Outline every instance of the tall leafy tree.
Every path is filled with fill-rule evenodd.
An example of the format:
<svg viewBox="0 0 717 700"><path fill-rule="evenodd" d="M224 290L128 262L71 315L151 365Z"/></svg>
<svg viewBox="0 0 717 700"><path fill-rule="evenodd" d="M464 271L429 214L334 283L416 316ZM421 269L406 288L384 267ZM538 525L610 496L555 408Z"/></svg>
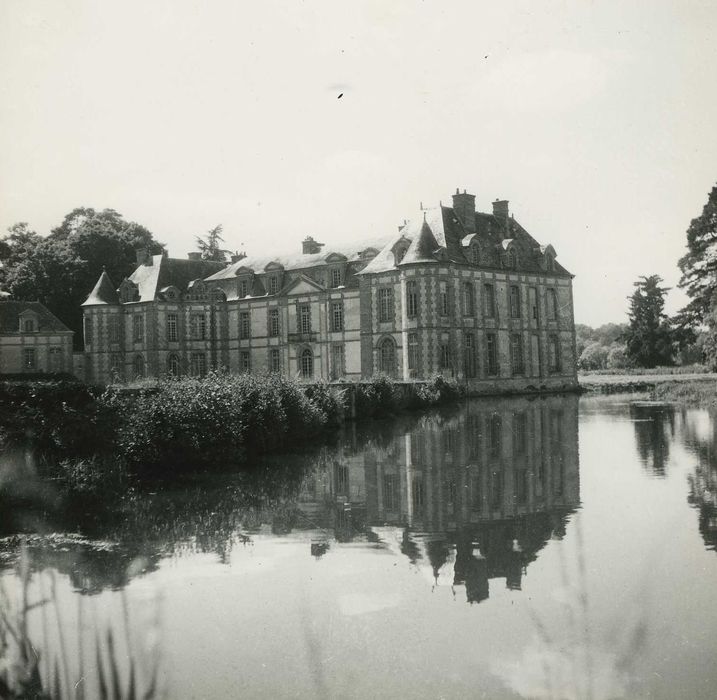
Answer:
<svg viewBox="0 0 717 700"><path fill-rule="evenodd" d="M223 226L219 224L207 232L205 237L197 236L196 238L197 246L201 254L202 259L207 260L221 262L226 262L228 250L222 249L221 244L225 242L222 236Z"/></svg>
<svg viewBox="0 0 717 700"><path fill-rule="evenodd" d="M661 365L671 365L673 361L673 336L671 326L664 311L665 297L669 289L661 286L663 280L659 275L641 276L634 284L636 289L629 299L630 300L628 329L625 334L627 356L638 366L650 368Z"/></svg>
<svg viewBox="0 0 717 700"><path fill-rule="evenodd" d="M16 299L41 301L75 333L75 346L80 349L82 341L82 310L80 306L105 268L116 285L136 268L136 248L145 248L155 254L162 252L162 246L145 227L126 220L117 212L109 208L99 212L89 208L78 208L69 213L60 225L45 238L32 231L24 224L17 224L10 228L8 234L0 243L0 258L4 264L0 273L3 288Z"/></svg>
<svg viewBox="0 0 717 700"><path fill-rule="evenodd" d="M678 262L682 275L679 286L684 289L690 298L690 302L679 314L676 320L680 326L695 329L705 322L714 302L715 291L717 290L717 185L715 185L709 194L701 215L692 220L687 231L687 252Z"/></svg>

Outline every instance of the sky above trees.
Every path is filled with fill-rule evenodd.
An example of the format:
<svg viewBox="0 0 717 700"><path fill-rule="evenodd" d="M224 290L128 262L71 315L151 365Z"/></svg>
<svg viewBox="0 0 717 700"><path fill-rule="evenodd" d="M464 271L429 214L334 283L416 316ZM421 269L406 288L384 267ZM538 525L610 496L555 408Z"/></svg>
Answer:
<svg viewBox="0 0 717 700"><path fill-rule="evenodd" d="M74 207L113 208L150 229L178 257L195 248L195 239L221 221L227 248L251 253L298 248L306 234L330 244L388 234L423 205L448 203L457 186L475 193L479 210L490 210L490 201L506 197L516 218L541 242L555 245L560 262L575 274L576 320L593 325L624 320L633 283L640 275L660 274L667 286L676 287L690 219L699 215L715 182L717 98L712 88L717 52L717 11L712 1L639 3L609 2L315 2L110 2L6 0L0 4L0 229L22 220L45 235ZM666 307L671 314L686 302L683 293L672 291Z"/></svg>

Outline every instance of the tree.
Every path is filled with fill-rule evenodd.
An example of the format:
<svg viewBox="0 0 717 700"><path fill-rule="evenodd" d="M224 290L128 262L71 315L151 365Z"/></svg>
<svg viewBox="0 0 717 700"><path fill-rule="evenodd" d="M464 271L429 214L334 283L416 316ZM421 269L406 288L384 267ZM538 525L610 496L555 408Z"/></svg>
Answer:
<svg viewBox="0 0 717 700"><path fill-rule="evenodd" d="M717 287L717 185L715 185L708 196L708 200L700 216L692 220L687 231L687 245L688 251L678 262L682 275L679 286L684 289L691 300L687 306L681 310L676 320L681 327L697 328L707 320L707 316L714 303L714 298Z"/></svg>
<svg viewBox="0 0 717 700"><path fill-rule="evenodd" d="M221 262L226 262L226 255L229 251L221 248L219 243L225 243L222 234L223 226L219 224L207 232L205 237L196 236L197 246L201 254L202 260L207 260Z"/></svg>
<svg viewBox="0 0 717 700"><path fill-rule="evenodd" d="M578 363L580 369L587 370L605 369L608 355L608 349L598 342L592 342L583 350L579 358Z"/></svg>
<svg viewBox="0 0 717 700"><path fill-rule="evenodd" d="M631 361L638 366L650 368L660 365L671 365L673 361L673 337L672 330L664 311L665 296L669 290L660 286L662 279L659 275L642 276L634 285L636 289L630 298L629 323L625 336L627 354Z"/></svg>
<svg viewBox="0 0 717 700"><path fill-rule="evenodd" d="M81 306L105 267L113 282L117 285L136 268L136 248L146 248L155 255L162 251L162 245L155 241L150 231L138 224L125 221L119 213L109 208L99 212L84 207L74 210L64 218L63 223L45 238L30 230L26 224L14 224L0 244L0 257L3 263L1 274L3 288L18 300L40 300L75 333L75 348L82 349L82 311Z"/></svg>
<svg viewBox="0 0 717 700"><path fill-rule="evenodd" d="M630 361L626 350L626 346L624 345L615 344L609 349L607 357L606 367L609 369L624 369L630 367Z"/></svg>

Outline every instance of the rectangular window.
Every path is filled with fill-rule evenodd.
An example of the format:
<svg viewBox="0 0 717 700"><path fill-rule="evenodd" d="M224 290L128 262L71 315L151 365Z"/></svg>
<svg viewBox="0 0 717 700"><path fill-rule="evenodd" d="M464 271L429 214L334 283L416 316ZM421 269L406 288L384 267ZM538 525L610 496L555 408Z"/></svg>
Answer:
<svg viewBox="0 0 717 700"><path fill-rule="evenodd" d="M486 342L486 373L490 376L494 376L498 374L497 347L497 339L495 333L488 333L485 338Z"/></svg>
<svg viewBox="0 0 717 700"><path fill-rule="evenodd" d="M522 412L514 414L513 423L513 449L515 455L522 455L527 450L527 414Z"/></svg>
<svg viewBox="0 0 717 700"><path fill-rule="evenodd" d="M201 377L206 375L206 357L204 353L192 353L190 359L190 367L192 376Z"/></svg>
<svg viewBox="0 0 717 700"><path fill-rule="evenodd" d="M414 372L418 369L418 333L408 333L408 367L409 371Z"/></svg>
<svg viewBox="0 0 717 700"><path fill-rule="evenodd" d="M108 329L109 339L110 342L115 343L119 342L120 338L120 318L117 316L110 316L108 321L109 325Z"/></svg>
<svg viewBox="0 0 717 700"><path fill-rule="evenodd" d="M509 299L510 317L515 319L521 317L520 310L520 288L514 285L509 287Z"/></svg>
<svg viewBox="0 0 717 700"><path fill-rule="evenodd" d="M268 292L270 295L274 295L278 293L278 277L275 275L270 275L268 282Z"/></svg>
<svg viewBox="0 0 717 700"><path fill-rule="evenodd" d="M476 365L475 342L475 337L473 333L467 333L465 336L465 374L467 378L474 378L476 375Z"/></svg>
<svg viewBox="0 0 717 700"><path fill-rule="evenodd" d="M557 320L558 316L558 306L557 295L555 289L548 289L547 292L548 312L548 316L549 320Z"/></svg>
<svg viewBox="0 0 717 700"><path fill-rule="evenodd" d="M484 284L484 312L486 318L495 318L495 297L494 286L491 284Z"/></svg>
<svg viewBox="0 0 717 700"><path fill-rule="evenodd" d="M414 510L419 512L423 509L424 499L424 489L422 477L415 477L412 481L412 501Z"/></svg>
<svg viewBox="0 0 717 700"><path fill-rule="evenodd" d="M26 332L34 332L35 330L35 321L32 319L25 319L23 322L23 331Z"/></svg>
<svg viewBox="0 0 717 700"><path fill-rule="evenodd" d="M440 346L440 366L439 364L441 370L447 370L451 368L451 359L450 344L447 339L443 339Z"/></svg>
<svg viewBox="0 0 717 700"><path fill-rule="evenodd" d="M50 369L53 371L61 371L63 363L63 352L61 347L51 347L49 351L50 355Z"/></svg>
<svg viewBox="0 0 717 700"><path fill-rule="evenodd" d="M311 333L311 310L309 304L303 304L299 306L298 323L298 331L302 334L307 334Z"/></svg>
<svg viewBox="0 0 717 700"><path fill-rule="evenodd" d="M344 330L344 316L343 301L333 301L331 304L331 330L335 332Z"/></svg>
<svg viewBox="0 0 717 700"><path fill-rule="evenodd" d="M560 348L558 336L552 335L548 339L549 365L549 371L553 373L557 373L561 371L560 352Z"/></svg>
<svg viewBox="0 0 717 700"><path fill-rule="evenodd" d="M249 311L241 311L239 317L239 331L240 339L247 339L251 337L251 317Z"/></svg>
<svg viewBox="0 0 717 700"><path fill-rule="evenodd" d="M342 285L342 281L341 268L333 268L331 271L331 287L336 288Z"/></svg>
<svg viewBox="0 0 717 700"><path fill-rule="evenodd" d="M93 325L92 318L88 317L84 317L84 340L85 344L90 345L93 341Z"/></svg>
<svg viewBox="0 0 717 700"><path fill-rule="evenodd" d="M136 344L144 341L144 316L141 314L135 314L133 317L133 340Z"/></svg>
<svg viewBox="0 0 717 700"><path fill-rule="evenodd" d="M250 351L246 350L242 350L240 353L240 372L247 373L251 372L251 355Z"/></svg>
<svg viewBox="0 0 717 700"><path fill-rule="evenodd" d="M448 281L439 281L439 312L442 317L446 317L449 316L449 298Z"/></svg>
<svg viewBox="0 0 717 700"><path fill-rule="evenodd" d="M407 305L407 316L410 318L415 318L418 314L418 296L417 281L409 281L406 283Z"/></svg>
<svg viewBox="0 0 717 700"><path fill-rule="evenodd" d="M166 318L167 322L167 337L168 341L172 342L176 342L178 340L177 319L178 318L176 313L168 313Z"/></svg>
<svg viewBox="0 0 717 700"><path fill-rule="evenodd" d="M243 298L247 296L249 292L249 285L248 280L241 280L239 283L239 298Z"/></svg>
<svg viewBox="0 0 717 700"><path fill-rule="evenodd" d="M110 356L110 372L118 378L120 378L123 376L123 359L121 354L117 353L112 353Z"/></svg>
<svg viewBox="0 0 717 700"><path fill-rule="evenodd" d="M529 287L529 296L530 316L533 321L537 324L539 321L539 311L537 295L537 289L534 287Z"/></svg>
<svg viewBox="0 0 717 700"><path fill-rule="evenodd" d="M280 351L278 348L271 348L270 351L269 364L270 372L277 373L281 372Z"/></svg>
<svg viewBox="0 0 717 700"><path fill-rule="evenodd" d="M331 348L331 378L335 380L341 377L345 374L345 348L343 344L334 344Z"/></svg>
<svg viewBox="0 0 717 700"><path fill-rule="evenodd" d="M36 352L35 348L23 348L23 365L24 369L28 370L32 370L36 369Z"/></svg>
<svg viewBox="0 0 717 700"><path fill-rule="evenodd" d="M487 447L491 456L495 458L500 456L502 443L502 416L498 413L492 413L488 419L487 432Z"/></svg>
<svg viewBox="0 0 717 700"><path fill-rule="evenodd" d="M475 312L474 291L474 286L472 282L465 282L463 286L464 308L464 314L470 317L474 316Z"/></svg>
<svg viewBox="0 0 717 700"><path fill-rule="evenodd" d="M190 319L191 337L195 340L204 340L206 337L206 316L202 313L192 313Z"/></svg>
<svg viewBox="0 0 717 700"><path fill-rule="evenodd" d="M279 309L275 308L270 308L268 314L268 330L269 336L275 337L279 335Z"/></svg>
<svg viewBox="0 0 717 700"><path fill-rule="evenodd" d="M394 474L383 474L383 504L386 510L393 511L397 510L398 504L398 477Z"/></svg>
<svg viewBox="0 0 717 700"><path fill-rule="evenodd" d="M524 370L522 338L519 334L512 334L510 341L510 354L512 375L522 374Z"/></svg>
<svg viewBox="0 0 717 700"><path fill-rule="evenodd" d="M388 322L393 320L394 313L393 304L393 290L390 288L381 288L378 290L379 310L379 322Z"/></svg>

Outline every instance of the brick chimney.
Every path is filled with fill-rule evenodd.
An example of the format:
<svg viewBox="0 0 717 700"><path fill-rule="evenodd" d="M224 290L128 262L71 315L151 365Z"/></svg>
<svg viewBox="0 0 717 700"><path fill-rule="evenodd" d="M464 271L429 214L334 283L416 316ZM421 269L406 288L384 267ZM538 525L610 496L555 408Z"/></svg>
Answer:
<svg viewBox="0 0 717 700"><path fill-rule="evenodd" d="M201 260L201 252L189 252L188 255L188 259L193 261L197 261Z"/></svg>
<svg viewBox="0 0 717 700"><path fill-rule="evenodd" d="M137 265L143 265L152 266L152 257L149 252L147 248L137 248L136 251L136 261Z"/></svg>
<svg viewBox="0 0 717 700"><path fill-rule="evenodd" d="M323 243L319 243L312 238L311 236L307 236L302 242L302 254L317 254L321 252L321 248L325 245Z"/></svg>
<svg viewBox="0 0 717 700"><path fill-rule="evenodd" d="M495 200L492 205L493 207L493 215L498 218L505 219L507 220L509 216L509 200Z"/></svg>
<svg viewBox="0 0 717 700"><path fill-rule="evenodd" d="M475 206L475 195L471 194L467 194L465 189L461 194L457 188L456 192L453 196L453 209L457 218L468 233L476 233L475 215L476 211Z"/></svg>

